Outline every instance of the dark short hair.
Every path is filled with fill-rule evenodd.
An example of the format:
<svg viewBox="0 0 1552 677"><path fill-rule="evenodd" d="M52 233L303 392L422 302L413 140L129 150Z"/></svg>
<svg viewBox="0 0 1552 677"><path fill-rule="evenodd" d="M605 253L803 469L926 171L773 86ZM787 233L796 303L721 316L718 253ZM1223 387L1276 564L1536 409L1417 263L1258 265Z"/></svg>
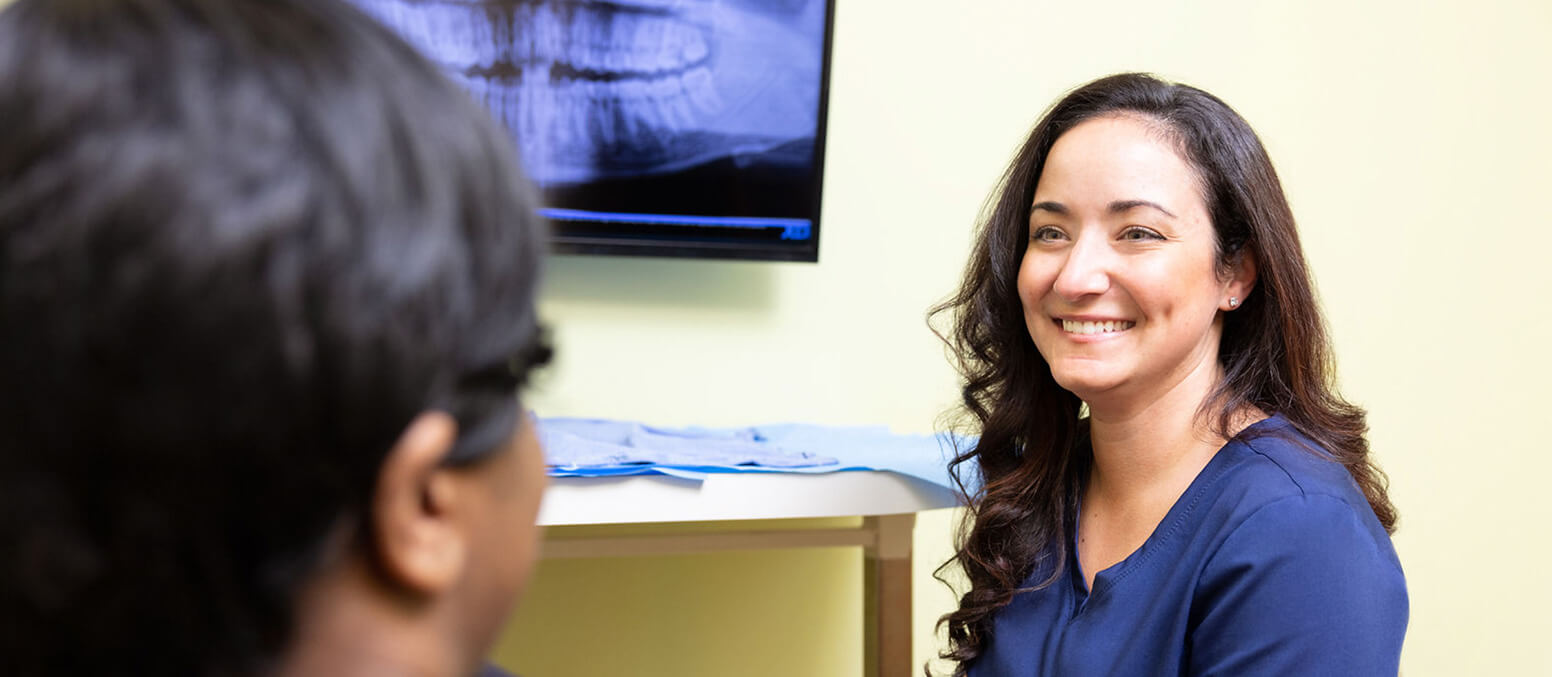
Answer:
<svg viewBox="0 0 1552 677"><path fill-rule="evenodd" d="M955 478L972 473L960 487L976 486L954 559L971 583L957 610L943 617L951 647L942 656L957 661L961 671L979 657L990 638L993 616L1025 585L1037 562L1048 562L1040 588L1056 580L1066 560L1064 530L1074 515L1079 482L1088 460L1087 424L1079 398L1057 384L1029 334L1017 288L1018 272L1027 247L1031 204L1047 158L1060 136L1083 123L1104 116L1132 116L1154 125L1194 170L1215 232L1216 266L1226 273L1240 256L1253 258L1258 282L1236 310L1225 315L1218 359L1225 375L1200 412L1227 435L1232 417L1250 407L1281 415L1348 469L1386 529L1394 527L1396 511L1388 497L1385 477L1369 457L1364 410L1345 401L1336 390L1330 344L1291 210L1271 160L1251 125L1222 100L1203 90L1138 72L1103 77L1069 92L1044 113L1014 157L988 203L960 289L931 313L953 313L945 338L964 380L960 401L978 440L951 463Z"/></svg>
<svg viewBox="0 0 1552 677"><path fill-rule="evenodd" d="M359 530L382 459L418 412L438 409L454 414L461 434L447 463L474 463L509 438L520 415L515 392L530 368L547 355L534 304L545 234L506 133L433 65L368 17L336 0L19 0L0 14L0 540L7 554L0 558L0 663L23 673L245 674L265 670L291 637L296 591L316 571L325 541L342 528Z"/></svg>

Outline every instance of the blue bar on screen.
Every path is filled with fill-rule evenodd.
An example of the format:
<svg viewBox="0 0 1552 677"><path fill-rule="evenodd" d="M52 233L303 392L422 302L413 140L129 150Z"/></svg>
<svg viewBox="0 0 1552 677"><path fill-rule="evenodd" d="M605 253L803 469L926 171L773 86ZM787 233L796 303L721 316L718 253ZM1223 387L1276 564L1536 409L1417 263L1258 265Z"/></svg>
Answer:
<svg viewBox="0 0 1552 677"><path fill-rule="evenodd" d="M540 208L539 212L543 217L558 220L616 223L749 228L766 228L779 227L784 229L782 240L805 240L812 236L812 220L799 218L714 216L603 212L555 208Z"/></svg>

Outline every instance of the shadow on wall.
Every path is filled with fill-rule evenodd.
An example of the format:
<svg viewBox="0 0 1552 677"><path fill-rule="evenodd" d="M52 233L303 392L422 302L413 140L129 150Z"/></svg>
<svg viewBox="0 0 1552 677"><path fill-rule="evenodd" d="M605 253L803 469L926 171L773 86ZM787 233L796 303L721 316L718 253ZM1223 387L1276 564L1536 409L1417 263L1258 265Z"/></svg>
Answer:
<svg viewBox="0 0 1552 677"><path fill-rule="evenodd" d="M741 314L765 312L774 308L776 300L774 264L768 262L714 261L694 259L600 256L552 256L548 260L543 297L549 301L582 306L596 304L644 307L686 307L713 310L737 310Z"/></svg>

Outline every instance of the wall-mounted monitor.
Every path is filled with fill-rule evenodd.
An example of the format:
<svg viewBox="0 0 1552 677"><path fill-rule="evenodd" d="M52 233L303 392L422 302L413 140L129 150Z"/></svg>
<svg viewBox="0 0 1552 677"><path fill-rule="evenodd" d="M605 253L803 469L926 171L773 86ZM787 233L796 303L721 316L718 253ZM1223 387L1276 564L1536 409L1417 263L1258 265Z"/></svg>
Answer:
<svg viewBox="0 0 1552 677"><path fill-rule="evenodd" d="M557 252L804 261L817 261L833 0L354 0L445 68L511 130L527 173L540 189L543 212L553 223Z"/></svg>

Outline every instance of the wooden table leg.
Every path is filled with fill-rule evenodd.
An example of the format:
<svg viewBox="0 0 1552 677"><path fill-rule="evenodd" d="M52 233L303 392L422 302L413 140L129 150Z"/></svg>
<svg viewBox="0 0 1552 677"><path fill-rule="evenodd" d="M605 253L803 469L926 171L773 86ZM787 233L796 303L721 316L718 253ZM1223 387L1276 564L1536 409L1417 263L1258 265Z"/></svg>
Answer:
<svg viewBox="0 0 1552 677"><path fill-rule="evenodd" d="M863 530L874 533L873 544L865 549L864 660L866 677L904 677L914 674L912 667L912 639L910 627L912 618L912 544L915 514L898 514L864 518Z"/></svg>

